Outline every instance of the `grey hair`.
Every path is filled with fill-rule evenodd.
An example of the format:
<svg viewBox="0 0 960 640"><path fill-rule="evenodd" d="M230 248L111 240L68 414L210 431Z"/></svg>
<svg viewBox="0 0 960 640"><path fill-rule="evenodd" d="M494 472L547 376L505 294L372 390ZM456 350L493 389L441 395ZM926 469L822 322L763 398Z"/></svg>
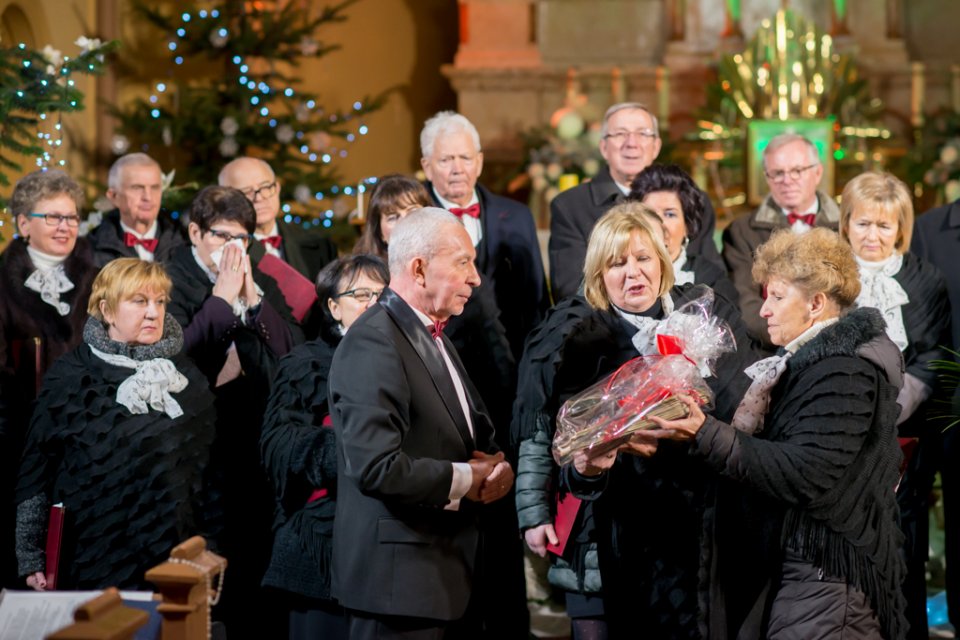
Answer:
<svg viewBox="0 0 960 640"><path fill-rule="evenodd" d="M125 169L130 166L151 166L156 167L158 171L162 171L159 163L147 154L140 152L134 152L122 156L115 161L110 168L108 174L108 188L115 191L121 188L122 184L122 174Z"/></svg>
<svg viewBox="0 0 960 640"><path fill-rule="evenodd" d="M85 201L83 189L64 171L57 169L48 170L38 170L28 174L19 180L14 187L9 203L10 211L14 218L20 215L28 216L33 211L35 206L38 202L58 197L62 195L69 196L74 202L79 216Z"/></svg>
<svg viewBox="0 0 960 640"><path fill-rule="evenodd" d="M429 158L432 154L438 137L459 131L464 131L469 134L478 154L481 150L479 134L476 128L465 116L453 111L440 111L426 121L420 135L421 154L423 158Z"/></svg>
<svg viewBox="0 0 960 640"><path fill-rule="evenodd" d="M608 108L603 117L601 131L601 138L604 138L608 132L608 123L610 118L615 114L621 111L628 110L639 110L645 112L651 118L653 130L658 138L659 136L659 129L658 118L654 115L650 109L643 104L638 102L625 102L615 104Z"/></svg>
<svg viewBox="0 0 960 640"><path fill-rule="evenodd" d="M783 147L796 142L802 142L806 145L810 158L810 163L818 165L821 163L818 151L815 145L807 137L794 133L784 133L776 136L771 139L765 148L762 155L763 165L765 170L767 157Z"/></svg>
<svg viewBox="0 0 960 640"><path fill-rule="evenodd" d="M262 159L249 156L240 156L227 163L221 170L218 175L218 184L221 186L232 186L227 183L227 174L229 173L229 169L239 162L251 160L259 163L268 171L272 178L276 178L276 175L270 164L263 160Z"/></svg>
<svg viewBox="0 0 960 640"><path fill-rule="evenodd" d="M390 235L388 258L391 278L402 274L412 260L419 257L429 260L435 255L442 241L446 236L446 226L452 224L462 226L461 220L446 210L436 207L423 207L413 211L397 222Z"/></svg>

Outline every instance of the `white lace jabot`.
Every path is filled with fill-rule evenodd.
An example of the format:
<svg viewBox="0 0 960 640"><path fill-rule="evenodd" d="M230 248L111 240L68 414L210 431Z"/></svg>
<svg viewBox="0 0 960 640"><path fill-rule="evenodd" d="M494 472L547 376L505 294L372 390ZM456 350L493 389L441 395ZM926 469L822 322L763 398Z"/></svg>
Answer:
<svg viewBox="0 0 960 640"><path fill-rule="evenodd" d="M861 291L856 301L857 307L870 307L878 309L887 325L886 333L902 352L909 346L903 319L902 306L909 302L909 297L893 276L901 270L903 262L903 255L896 252L885 260L877 262L869 262L856 257L860 272Z"/></svg>
<svg viewBox="0 0 960 640"><path fill-rule="evenodd" d="M35 269L27 278L24 283L25 287L40 294L41 300L55 308L60 316L67 316L70 312L70 305L60 300L60 294L73 289L74 285L67 276L64 267L66 256L53 256L39 251L28 245L27 251Z"/></svg>

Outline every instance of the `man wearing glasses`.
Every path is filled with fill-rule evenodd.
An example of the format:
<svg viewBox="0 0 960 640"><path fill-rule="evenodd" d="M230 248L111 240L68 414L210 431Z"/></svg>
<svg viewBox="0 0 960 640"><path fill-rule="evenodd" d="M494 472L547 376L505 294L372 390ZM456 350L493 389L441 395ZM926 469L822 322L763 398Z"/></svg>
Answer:
<svg viewBox="0 0 960 640"><path fill-rule="evenodd" d="M253 204L256 211L256 228L254 234L255 241L250 251L251 257L256 261L266 252L284 261L312 282L323 267L337 257L336 248L331 241L320 233L319 229L309 230L278 218L280 211L280 182L269 164L257 158L239 157L224 166L218 177L219 184L240 190Z"/></svg>
<svg viewBox="0 0 960 640"><path fill-rule="evenodd" d="M741 312L751 336L762 343L767 350L773 350L765 320L758 315L763 302L763 290L753 280L751 272L756 247L766 242L774 230L790 227L796 232L804 232L816 225L838 230L840 210L831 198L817 189L823 173L817 149L810 141L801 135L788 133L773 137L763 152L764 172L770 191L757 210L748 216L743 216L733 221L723 232L723 256L732 280L738 292Z"/></svg>
<svg viewBox="0 0 960 640"><path fill-rule="evenodd" d="M617 103L608 109L604 116L599 147L606 164L593 179L558 195L551 203L551 215L549 248L551 289L554 301L558 301L576 293L580 286L588 238L596 222L609 208L625 199L630 192L633 179L657 158L661 147L657 118L641 103ZM711 206L704 214L704 223L697 235L690 238L687 251L691 254L701 255L720 264L720 258L712 241L715 224L715 216Z"/></svg>
<svg viewBox="0 0 960 640"><path fill-rule="evenodd" d="M160 166L155 160L146 154L137 152L125 155L116 160L109 170L107 197L116 208L105 215L101 223L88 235L94 249L96 264L101 267L118 257L135 257L147 261L167 262L175 248L185 244L184 229L180 224L165 215L161 215L162 177Z"/></svg>

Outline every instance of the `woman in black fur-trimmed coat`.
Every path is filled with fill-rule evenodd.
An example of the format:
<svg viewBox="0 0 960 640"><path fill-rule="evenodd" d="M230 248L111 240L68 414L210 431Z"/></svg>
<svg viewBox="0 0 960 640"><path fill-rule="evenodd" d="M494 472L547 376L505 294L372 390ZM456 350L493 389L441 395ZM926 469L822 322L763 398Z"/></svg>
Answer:
<svg viewBox="0 0 960 640"><path fill-rule="evenodd" d="M168 558L171 549L193 535L205 535L215 548L220 525L219 490L210 461L210 450L215 434L215 410L206 379L182 352L183 336L180 326L164 309L171 284L160 265L126 257L107 264L94 284L82 344L55 362L46 375L28 433L16 491L17 516L16 549L20 577L35 590L47 589L45 543L50 504L63 503L65 515L57 589L150 588L143 573Z"/></svg>
<svg viewBox="0 0 960 640"><path fill-rule="evenodd" d="M61 170L31 173L18 182L11 197L10 206L19 232L0 256L0 586L21 586L17 579L12 539L13 529L12 493L23 442L34 400L39 392L40 380L55 360L80 343L92 281L98 271L88 241L78 237L79 214L83 201L82 189Z"/></svg>
<svg viewBox="0 0 960 640"><path fill-rule="evenodd" d="M672 422L659 421L663 436L691 441L694 454L719 476L712 534L703 565L707 611L703 632L712 640L765 638L817 640L902 639L906 635L905 604L900 588L904 567L898 550L902 541L894 492L900 457L895 426L903 367L899 351L884 331L884 322L875 308L850 311L861 286L850 248L831 230L815 229L800 236L784 229L758 249L753 269L755 279L767 287L768 296L760 313L767 321L773 343L783 347L779 354L756 363L748 371L753 381L730 424L706 416L690 401L690 417ZM580 456L569 470L570 481L581 491L600 491L613 460Z"/></svg>
<svg viewBox="0 0 960 640"><path fill-rule="evenodd" d="M317 284L319 303L326 317L319 337L296 347L280 361L271 392L260 442L263 465L273 489L276 503L272 555L262 585L285 592L284 602L288 604L291 640L323 637L332 640L346 637L346 625L341 608L330 596L332 538L336 499L337 462L335 433L330 422L327 389L330 365L341 337L357 317L376 301L390 278L385 263L375 256L360 254L335 260L320 271Z"/></svg>

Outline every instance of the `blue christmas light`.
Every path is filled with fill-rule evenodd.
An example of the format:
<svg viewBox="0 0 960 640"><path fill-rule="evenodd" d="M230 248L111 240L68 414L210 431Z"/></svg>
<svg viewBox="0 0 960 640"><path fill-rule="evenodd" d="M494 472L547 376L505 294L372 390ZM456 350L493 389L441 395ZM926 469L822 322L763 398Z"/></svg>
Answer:
<svg viewBox="0 0 960 640"><path fill-rule="evenodd" d="M251 96L250 101L251 105L256 105L258 104L260 100L259 96Z"/></svg>
<svg viewBox="0 0 960 640"><path fill-rule="evenodd" d="M284 95L287 97L291 97L295 94L293 89L288 87L284 91Z"/></svg>
<svg viewBox="0 0 960 640"><path fill-rule="evenodd" d="M262 107L260 111L260 115L263 117L267 117L269 115L269 111L268 107L264 106L265 107Z"/></svg>
<svg viewBox="0 0 960 640"><path fill-rule="evenodd" d="M353 190L352 187L348 186L343 189L343 193L348 196L353 194Z"/></svg>
<svg viewBox="0 0 960 640"><path fill-rule="evenodd" d="M170 51L174 51L178 48L176 42L172 41L168 43L168 48Z"/></svg>
<svg viewBox="0 0 960 640"><path fill-rule="evenodd" d="M368 132L368 127L365 125L361 125L358 130L359 135L366 135Z"/></svg>
<svg viewBox="0 0 960 640"><path fill-rule="evenodd" d="M176 32L178 36L182 38L186 36L186 31L185 29L181 27L182 28L178 28Z"/></svg>
<svg viewBox="0 0 960 640"><path fill-rule="evenodd" d="M355 101L353 105L354 110L360 111L358 110L362 109L362 103L358 101Z"/></svg>
<svg viewBox="0 0 960 640"><path fill-rule="evenodd" d="M316 162L317 158L317 154L315 153L310 153L308 157L308 159L312 162Z"/></svg>
<svg viewBox="0 0 960 640"><path fill-rule="evenodd" d="M234 64L238 64L239 65L242 61L242 57L238 55L235 55L232 60ZM240 70L246 72L244 71L246 70L242 69Z"/></svg>
<svg viewBox="0 0 960 640"><path fill-rule="evenodd" d="M306 144L302 145L301 144L300 151L302 154L306 154L309 152L309 148Z"/></svg>
<svg viewBox="0 0 960 640"><path fill-rule="evenodd" d="M219 12L217 9L213 9L210 14L212 18L218 18L219 16Z"/></svg>
<svg viewBox="0 0 960 640"><path fill-rule="evenodd" d="M332 157L328 154L323 154L322 159L323 163L330 163ZM332 192L336 193L336 190Z"/></svg>
<svg viewBox="0 0 960 640"><path fill-rule="evenodd" d="M247 83L247 88L252 91L256 89L256 85L255 81L251 80Z"/></svg>
<svg viewBox="0 0 960 640"><path fill-rule="evenodd" d="M273 128L277 126L277 122L275 118L271 118L268 123L271 128Z"/></svg>
<svg viewBox="0 0 960 640"><path fill-rule="evenodd" d="M166 88L165 84L161 82L156 85L156 88L158 92L164 92Z"/></svg>
<svg viewBox="0 0 960 640"><path fill-rule="evenodd" d="M244 64L240 65L239 70L242 73L247 73L249 68L247 64ZM238 56L234 58L234 62L239 65L240 60L239 56Z"/></svg>
<svg viewBox="0 0 960 640"><path fill-rule="evenodd" d="M151 95L149 99L150 103L155 104L158 102L158 97L155 95Z"/></svg>
<svg viewBox="0 0 960 640"><path fill-rule="evenodd" d="M156 119L160 117L160 113L161 113L159 109L155 109L151 110L151 116Z"/></svg>
<svg viewBox="0 0 960 640"><path fill-rule="evenodd" d="M283 218L286 223L290 223L291 222L293 217L288 212L288 214L283 217ZM289 207L286 209L289 210Z"/></svg>
<svg viewBox="0 0 960 640"><path fill-rule="evenodd" d="M222 38L226 38L228 35L228 30L225 28L221 27L218 31L218 35Z"/></svg>
<svg viewBox="0 0 960 640"><path fill-rule="evenodd" d="M23 62L23 66L27 68L29 68L31 65L31 61L29 60L24 60Z"/></svg>
<svg viewBox="0 0 960 640"><path fill-rule="evenodd" d="M22 42L18 44L18 48L23 51L26 47L26 45Z"/></svg>
<svg viewBox="0 0 960 640"><path fill-rule="evenodd" d="M186 12L182 14L181 18L183 22L188 22L192 19L190 14Z"/></svg>
<svg viewBox="0 0 960 640"><path fill-rule="evenodd" d="M355 139L355 138L354 134L351 133L346 136L346 140L349 142L353 142Z"/></svg>
<svg viewBox="0 0 960 640"><path fill-rule="evenodd" d="M339 193L339 186L335 185L332 187L331 188L331 192L335 194Z"/></svg>
<svg viewBox="0 0 960 640"><path fill-rule="evenodd" d="M316 102L315 101L311 99L306 104L306 106L310 109L314 109L316 104Z"/></svg>
<svg viewBox="0 0 960 640"><path fill-rule="evenodd" d="M177 56L174 60L175 64L180 65L182 64L184 60L182 56Z"/></svg>
<svg viewBox="0 0 960 640"><path fill-rule="evenodd" d="M198 15L201 19L205 19L207 16L207 11L205 10L200 10Z"/></svg>
<svg viewBox="0 0 960 640"><path fill-rule="evenodd" d="M348 154L349 153L345 150L341 150L338 155L342 158L346 158Z"/></svg>
<svg viewBox="0 0 960 640"><path fill-rule="evenodd" d="M323 226L326 228L330 228L332 225L332 221L328 219L323 221Z"/></svg>
<svg viewBox="0 0 960 640"><path fill-rule="evenodd" d="M238 79L239 84L244 85L246 85L249 79L245 76L240 76Z"/></svg>
<svg viewBox="0 0 960 640"><path fill-rule="evenodd" d="M281 208L285 213L291 211L291 206L288 204L283 204Z"/></svg>
<svg viewBox="0 0 960 640"><path fill-rule="evenodd" d="M315 196L314 196L317 201L319 201L323 200L324 196L324 194L323 193L318 191L318 192L315 193Z"/></svg>

